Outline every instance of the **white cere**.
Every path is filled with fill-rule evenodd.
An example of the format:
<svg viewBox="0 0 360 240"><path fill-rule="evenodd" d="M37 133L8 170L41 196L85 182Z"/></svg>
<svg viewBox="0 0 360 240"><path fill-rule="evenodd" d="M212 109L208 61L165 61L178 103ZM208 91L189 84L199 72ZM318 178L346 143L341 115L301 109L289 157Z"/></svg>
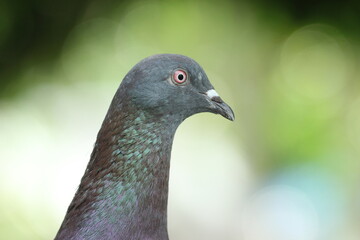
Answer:
<svg viewBox="0 0 360 240"><path fill-rule="evenodd" d="M218 93L213 89L212 89L210 90L209 90L206 92L207 96L211 99L214 97L219 97Z"/></svg>

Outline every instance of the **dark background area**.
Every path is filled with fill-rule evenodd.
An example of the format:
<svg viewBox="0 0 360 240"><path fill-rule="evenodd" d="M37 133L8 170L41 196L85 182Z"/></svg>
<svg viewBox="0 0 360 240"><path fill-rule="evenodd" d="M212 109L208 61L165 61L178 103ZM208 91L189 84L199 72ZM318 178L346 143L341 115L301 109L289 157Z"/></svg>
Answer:
<svg viewBox="0 0 360 240"><path fill-rule="evenodd" d="M132 1L96 0L73 1L69 0L61 1L31 0L1 0L0 8L0 98L12 97L27 86L34 83L24 83L18 84L17 80L22 68L34 62L51 66L60 53L64 42L71 30L78 22L95 17L105 17L111 15L112 9L124 9ZM249 2L258 13L271 24L283 20L279 15L287 15L288 24L290 28L298 27L309 23L316 22L332 25L354 41L359 41L360 27L360 1L346 0L342 2L321 0L322 1L300 0L295 1L277 0L267 1L257 0Z"/></svg>

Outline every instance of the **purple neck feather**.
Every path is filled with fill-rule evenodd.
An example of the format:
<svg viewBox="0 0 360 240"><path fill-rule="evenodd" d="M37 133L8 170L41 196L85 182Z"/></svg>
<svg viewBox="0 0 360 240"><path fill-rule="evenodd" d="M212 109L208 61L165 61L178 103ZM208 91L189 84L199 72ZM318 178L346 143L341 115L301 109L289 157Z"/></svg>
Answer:
<svg viewBox="0 0 360 240"><path fill-rule="evenodd" d="M108 239L141 240L146 239L167 240L167 209L168 185L171 148L175 131L180 122L174 122L172 116L154 117L140 111L128 111L129 108L120 104L117 109L111 106L98 134L97 140L88 165L78 190L68 209L66 216L55 239ZM133 114L123 114L129 112Z"/></svg>

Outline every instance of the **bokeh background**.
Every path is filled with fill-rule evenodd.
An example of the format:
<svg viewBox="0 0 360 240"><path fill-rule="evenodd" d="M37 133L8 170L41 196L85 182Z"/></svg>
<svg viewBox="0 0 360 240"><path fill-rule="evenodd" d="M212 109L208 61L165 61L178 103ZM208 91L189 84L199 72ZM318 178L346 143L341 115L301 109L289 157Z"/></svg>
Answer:
<svg viewBox="0 0 360 240"><path fill-rule="evenodd" d="M359 240L360 208L359 165L360 147L360 27L360 2L347 0L339 2L319 1L250 0L238 1L225 0L139 1L91 0L67 1L26 0L1 0L0 8L0 239L53 239L58 229L87 164L97 133L114 93L127 71L142 58L156 53L178 53L192 57L202 65L216 89L235 111L237 121L231 122L213 114L200 114L185 121L178 130L173 147L169 203L169 233L172 240L224 239L263 240Z"/></svg>

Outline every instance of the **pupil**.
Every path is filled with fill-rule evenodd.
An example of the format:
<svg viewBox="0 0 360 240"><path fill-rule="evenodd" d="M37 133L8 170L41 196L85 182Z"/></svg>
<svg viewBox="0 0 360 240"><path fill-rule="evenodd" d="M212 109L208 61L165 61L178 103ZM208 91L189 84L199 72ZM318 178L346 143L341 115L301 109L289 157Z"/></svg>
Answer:
<svg viewBox="0 0 360 240"><path fill-rule="evenodd" d="M179 80L183 80L184 78L185 77L181 74L179 74L178 77Z"/></svg>

